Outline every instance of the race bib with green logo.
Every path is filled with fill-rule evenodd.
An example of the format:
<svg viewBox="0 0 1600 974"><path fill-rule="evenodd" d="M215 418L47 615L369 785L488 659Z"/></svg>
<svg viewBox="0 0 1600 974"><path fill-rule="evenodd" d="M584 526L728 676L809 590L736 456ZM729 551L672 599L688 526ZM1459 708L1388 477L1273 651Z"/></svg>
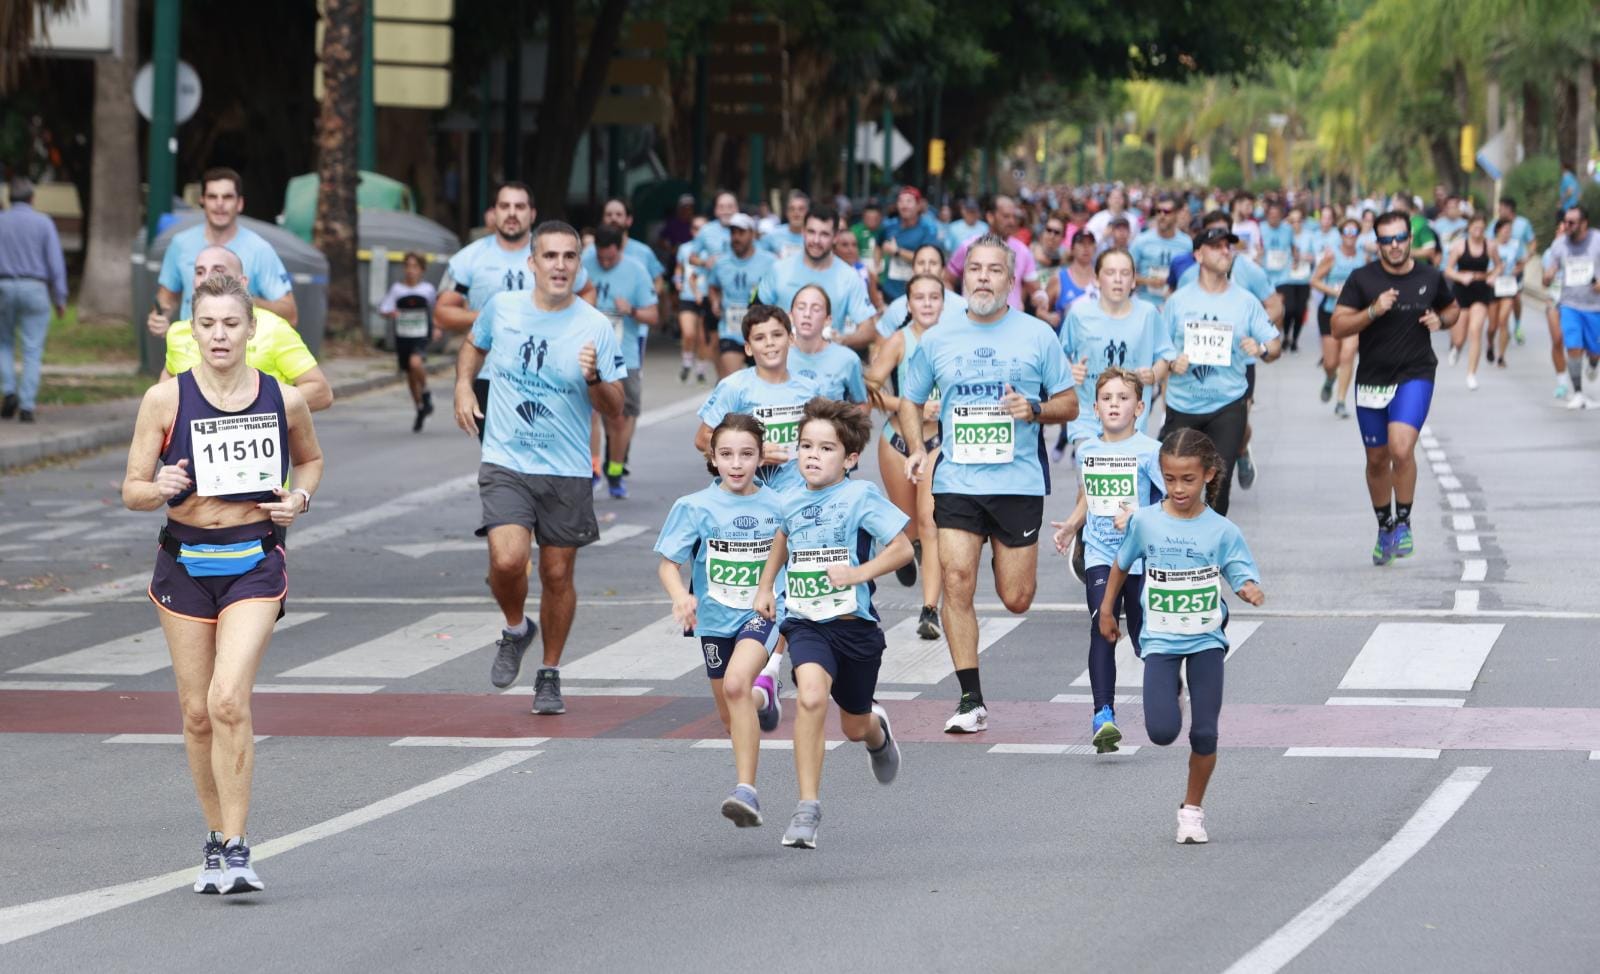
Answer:
<svg viewBox="0 0 1600 974"><path fill-rule="evenodd" d="M1398 388L1397 384L1381 385L1358 385L1356 387L1356 405L1361 408L1378 409L1386 408L1394 398Z"/></svg>
<svg viewBox="0 0 1600 974"><path fill-rule="evenodd" d="M752 415L763 423L765 430L764 442L779 445L785 447L790 457L794 457L800 423L804 410L804 404L773 406L758 406L752 409Z"/></svg>
<svg viewBox="0 0 1600 974"><path fill-rule="evenodd" d="M1594 259L1589 257L1576 257L1570 256L1565 259L1563 281L1563 287L1581 287L1589 285L1594 279Z"/></svg>
<svg viewBox="0 0 1600 974"><path fill-rule="evenodd" d="M839 589L834 587L827 575L829 567L850 565L850 553L847 547L792 549L789 553L786 583L786 603L787 611L801 618L817 621L824 621L854 612L857 606L854 585Z"/></svg>
<svg viewBox="0 0 1600 974"><path fill-rule="evenodd" d="M411 339L424 338L429 335L429 315L427 309L406 309L397 311L395 321L395 332L397 337Z"/></svg>
<svg viewBox="0 0 1600 974"><path fill-rule="evenodd" d="M195 493L203 497L269 490L282 484L282 458L278 456L279 438L279 419L276 413L224 416L191 420L191 445Z"/></svg>
<svg viewBox="0 0 1600 974"><path fill-rule="evenodd" d="M1516 277L1508 275L1503 275L1495 278L1493 286L1495 297L1514 297L1518 292L1518 281Z"/></svg>
<svg viewBox="0 0 1600 974"><path fill-rule="evenodd" d="M1088 454L1082 459L1082 476L1084 492L1089 513L1101 517L1115 517L1124 510L1137 506L1137 479L1139 462L1137 456Z"/></svg>
<svg viewBox="0 0 1600 974"><path fill-rule="evenodd" d="M1197 635L1220 629L1223 617L1221 601L1220 571L1217 566L1175 570L1158 569L1147 566L1143 594L1146 630L1161 633L1183 635Z"/></svg>
<svg viewBox="0 0 1600 974"><path fill-rule="evenodd" d="M990 463L1009 463L1014 457L1014 418L1000 404L960 404L951 408L952 458L955 462L967 464Z"/></svg>
<svg viewBox="0 0 1600 974"><path fill-rule="evenodd" d="M707 576L709 597L721 604L736 609L753 609L759 581L772 545L772 538L748 540L708 539L707 544Z"/></svg>

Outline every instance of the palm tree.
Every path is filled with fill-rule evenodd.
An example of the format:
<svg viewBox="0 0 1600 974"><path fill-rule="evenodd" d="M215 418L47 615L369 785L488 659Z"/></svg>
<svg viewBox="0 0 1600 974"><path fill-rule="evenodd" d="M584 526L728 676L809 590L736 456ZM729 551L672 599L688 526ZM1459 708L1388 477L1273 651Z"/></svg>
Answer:
<svg viewBox="0 0 1600 974"><path fill-rule="evenodd" d="M359 176L357 155L360 70L362 56L364 8L366 0L325 0L323 11L325 22L321 58L325 91L318 125L319 173L320 187L312 242L329 260L327 332L354 338L362 328L356 276L357 219L356 190Z"/></svg>

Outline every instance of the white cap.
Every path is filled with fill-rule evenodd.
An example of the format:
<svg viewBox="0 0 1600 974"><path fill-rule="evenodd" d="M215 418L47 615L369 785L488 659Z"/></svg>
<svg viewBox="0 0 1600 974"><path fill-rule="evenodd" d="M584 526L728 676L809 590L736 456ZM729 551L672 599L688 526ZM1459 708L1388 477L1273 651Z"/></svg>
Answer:
<svg viewBox="0 0 1600 974"><path fill-rule="evenodd" d="M754 231L756 227L755 222L752 217L747 214L741 212L736 214L730 219L729 224L730 229L738 229Z"/></svg>

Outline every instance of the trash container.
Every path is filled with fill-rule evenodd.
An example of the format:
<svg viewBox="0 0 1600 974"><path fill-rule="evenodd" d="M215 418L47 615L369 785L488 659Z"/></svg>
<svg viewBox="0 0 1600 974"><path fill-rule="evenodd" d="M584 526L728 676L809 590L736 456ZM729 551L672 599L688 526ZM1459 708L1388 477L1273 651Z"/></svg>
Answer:
<svg viewBox="0 0 1600 974"><path fill-rule="evenodd" d="M438 287L445 273L447 260L462 246L454 232L427 218L413 213L384 210L362 210L359 214L358 232L357 273L359 300L369 336L382 347L393 348L388 322L377 314L377 307L392 283L402 279L404 254L411 251L419 252L427 262L424 278Z"/></svg>
<svg viewBox="0 0 1600 974"><path fill-rule="evenodd" d="M292 233L276 224L241 216L238 223L263 237L274 249L290 275L298 312L297 329L313 354L319 354L325 332L327 308L328 261L321 252ZM181 212L146 251L136 239L132 255L134 265L132 322L141 340L141 368L152 375L160 371L165 357L165 340L150 336L144 325L155 296L162 261L173 235L199 223L205 216L200 210Z"/></svg>

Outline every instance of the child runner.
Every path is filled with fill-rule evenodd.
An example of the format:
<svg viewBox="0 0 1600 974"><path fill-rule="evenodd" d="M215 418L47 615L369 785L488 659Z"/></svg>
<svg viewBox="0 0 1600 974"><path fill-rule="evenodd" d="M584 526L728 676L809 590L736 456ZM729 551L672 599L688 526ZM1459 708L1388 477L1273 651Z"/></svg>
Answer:
<svg viewBox="0 0 1600 974"><path fill-rule="evenodd" d="M1161 442L1160 461L1166 496L1162 504L1137 511L1131 519L1103 595L1098 618L1101 636L1114 645L1120 636L1114 608L1131 569L1142 557L1144 565L1142 656L1145 666L1143 700L1147 734L1152 742L1163 747L1176 739L1183 725L1180 699L1186 677L1190 695L1190 756L1186 796L1177 813L1176 841L1187 845L1208 842L1202 806L1207 785L1215 767L1219 716L1222 703L1227 611L1220 592L1223 581L1250 605L1261 606L1265 597L1258 585L1259 571L1238 527L1209 507L1221 488L1225 465L1209 437L1189 427L1173 431Z"/></svg>
<svg viewBox="0 0 1600 974"><path fill-rule="evenodd" d="M849 401L866 408L867 394L860 357L855 352L824 337L831 325L831 298L819 284L807 284L796 292L791 302L790 314L794 330L793 340L789 347L787 361L791 372L816 383L823 398Z"/></svg>
<svg viewBox="0 0 1600 974"><path fill-rule="evenodd" d="M907 533L912 539L915 560L896 572L897 580L908 587L916 582L917 566L921 565L923 601L917 632L922 639L935 640L941 636L938 608L942 597L942 570L938 552L931 477L913 485L902 473L911 443L920 440L928 454L938 451L941 441L939 422L940 399L936 387L924 407L921 426L908 440L900 431L898 394L907 364L927 331L941 320L946 306L943 282L936 268L929 274L918 273L909 283L905 294L912 320L880 342L866 379L874 405L890 414L878 441L878 463L885 491L896 506L914 520ZM886 382L892 386L892 392L884 388Z"/></svg>
<svg viewBox="0 0 1600 974"><path fill-rule="evenodd" d="M786 616L780 628L788 644L797 694L794 746L799 803L781 843L787 847L814 849L822 815L819 794L824 752L824 722L830 695L839 708L841 728L848 740L865 742L874 776L885 785L895 780L901 756L885 710L873 700L885 641L872 603L873 580L912 560L912 545L902 531L909 521L870 481L845 477L871 438L871 422L854 405L819 398L807 402L799 431L800 471L805 486L786 495L783 524L776 533L755 603L756 611L769 620L776 619L775 582L786 566Z"/></svg>
<svg viewBox="0 0 1600 974"><path fill-rule="evenodd" d="M654 550L661 555L658 577L672 600L675 619L700 642L717 709L733 743L737 785L721 806L722 814L741 828L762 825L755 783L759 746L758 724L776 727L781 712L775 688L768 682L761 714L750 690L778 640L777 626L752 611L758 584L783 513L780 496L755 479L761 458L763 426L750 415L735 413L724 416L712 433L707 465L718 481L675 502L664 523ZM684 587L679 569L692 559L692 589Z"/></svg>
<svg viewBox="0 0 1600 974"><path fill-rule="evenodd" d="M403 280L392 284L379 305L379 314L392 321L399 371L405 374L416 412L412 432L420 432L427 416L434 412L423 356L430 341L438 339L443 334L432 326L432 311L437 295L434 285L422 279L426 269L426 260L419 252L405 253L403 265Z"/></svg>
<svg viewBox="0 0 1600 974"><path fill-rule="evenodd" d="M1075 508L1065 522L1053 522L1056 549L1064 555L1081 530L1087 605L1091 613L1088 667L1093 697L1092 734L1097 753L1115 752L1122 735L1115 723L1116 644L1101 637L1097 617L1103 592L1132 513L1139 507L1159 502L1164 492L1158 457L1160 443L1137 429L1135 423L1144 409L1143 384L1136 373L1116 366L1101 372L1095 384L1094 408L1102 427L1100 435L1082 442L1077 449L1081 488ZM1143 568L1137 561L1131 566L1124 589L1113 608L1126 614L1129 634L1137 655L1141 648Z"/></svg>

